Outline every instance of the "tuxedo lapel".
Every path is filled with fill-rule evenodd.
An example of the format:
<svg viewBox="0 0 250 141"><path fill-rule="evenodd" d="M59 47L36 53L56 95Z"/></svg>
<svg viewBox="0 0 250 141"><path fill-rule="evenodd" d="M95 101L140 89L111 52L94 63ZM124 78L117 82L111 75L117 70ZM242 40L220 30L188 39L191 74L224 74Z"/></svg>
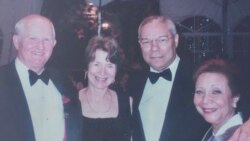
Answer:
<svg viewBox="0 0 250 141"><path fill-rule="evenodd" d="M28 106L22 86L15 67L14 63L13 61L10 65L6 66L6 68L1 79L5 79L0 82L5 81L4 84L1 84L1 92L0 105L1 109L0 112L4 115L0 118L7 118L9 119L3 119L3 123L0 124L6 128L5 132L11 132L9 133L2 133L6 136L6 141L10 140L29 141L33 141L35 140L32 122ZM10 135L10 134L15 132L15 136ZM5 140L3 136L1 139ZM7 131L10 130L12 131Z"/></svg>
<svg viewBox="0 0 250 141"><path fill-rule="evenodd" d="M134 125L133 140L136 141L144 141L145 139L142 123L140 115L139 108L138 109L141 100L144 89L146 83L147 77L147 72L149 71L141 71L143 72L138 72L134 73L132 77L128 83L129 85L128 89L129 91L129 95L132 95L133 99L133 127Z"/></svg>
<svg viewBox="0 0 250 141"><path fill-rule="evenodd" d="M163 125L162 132L160 137L160 141L163 141L171 139L173 140L175 139L171 138L173 132L175 132L175 128L181 124L180 122L179 124L180 115L184 114L181 109L183 108L182 104L180 104L187 101L186 97L183 97L183 90L183 85L187 85L185 80L183 80L182 76L176 76L174 82L173 87L171 90L171 94L170 96L168 108L166 112L165 119ZM134 124L135 125L134 132L134 140L137 141L145 141L145 136L144 134L142 122L139 110L139 107L143 93L146 83L148 77L147 76L148 71L145 71L135 75L135 78L133 78L133 82L131 82L133 86L133 88L129 88L130 90L132 89L134 94L133 98L134 102L133 106ZM176 73L182 73L182 71L186 71L181 67L179 67L177 71L181 71ZM191 85L190 83L191 82L187 83Z"/></svg>
<svg viewBox="0 0 250 141"><path fill-rule="evenodd" d="M80 140L80 136L81 120L81 114L80 103L77 97L77 92L67 78L67 77L57 71L53 69L48 69L49 74L51 78L51 80L59 92L62 96L64 110L65 126L67 141L76 141Z"/></svg>
<svg viewBox="0 0 250 141"><path fill-rule="evenodd" d="M173 87L172 87L168 105L165 115L165 117L160 137L159 141L182 141L189 140L196 141L202 138L202 133L194 134L195 130L201 132L208 127L203 124L205 123L199 115L194 106L193 101L193 94L192 96L193 88L192 76L193 72L193 65L186 61L180 60L173 82ZM145 141L145 136L143 130L142 123L139 111L139 106L147 78L147 72L139 74L135 74L128 83L129 85L128 92L133 95L134 102L133 109L134 126L133 141ZM192 130L188 129L192 128Z"/></svg>
<svg viewBox="0 0 250 141"><path fill-rule="evenodd" d="M185 74L190 71L183 66L184 64L180 60L180 62L177 69L176 74L171 91L168 107L166 112L165 119L163 125L162 132L160 137L160 141L170 140L174 140L176 139L172 137L179 129L177 128L183 126L182 122L180 121L183 121L183 118L186 112L184 107L187 106L187 102L188 102L192 101L189 93L191 93L192 89L192 81L190 74L189 75ZM187 76L189 77L191 78L187 78Z"/></svg>
<svg viewBox="0 0 250 141"><path fill-rule="evenodd" d="M35 137L31 117L27 102L22 85L16 70L14 62L10 63L12 64L1 67L0 72L0 114L1 112L0 121L0 136L1 140L8 141L34 141ZM71 86L69 81L66 77L61 75L55 71L51 71L49 72L51 79L55 86L62 95L63 99L63 103L65 116L65 121L67 136L67 141L80 141L80 130L81 124L80 115L81 111L79 102L77 99L77 93L75 89Z"/></svg>

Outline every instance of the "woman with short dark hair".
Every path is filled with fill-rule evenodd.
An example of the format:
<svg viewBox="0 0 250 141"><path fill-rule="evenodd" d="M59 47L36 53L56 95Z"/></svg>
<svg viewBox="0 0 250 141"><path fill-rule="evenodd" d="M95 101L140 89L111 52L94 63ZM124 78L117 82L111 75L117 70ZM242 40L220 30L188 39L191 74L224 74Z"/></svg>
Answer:
<svg viewBox="0 0 250 141"><path fill-rule="evenodd" d="M236 112L237 103L240 97L240 78L238 72L234 66L229 62L225 60L221 59L212 59L207 61L200 65L194 74L195 90L194 99L194 103L198 112L202 115L205 120L212 125L205 135L202 141L226 141L232 136L234 132L243 122L241 114Z"/></svg>

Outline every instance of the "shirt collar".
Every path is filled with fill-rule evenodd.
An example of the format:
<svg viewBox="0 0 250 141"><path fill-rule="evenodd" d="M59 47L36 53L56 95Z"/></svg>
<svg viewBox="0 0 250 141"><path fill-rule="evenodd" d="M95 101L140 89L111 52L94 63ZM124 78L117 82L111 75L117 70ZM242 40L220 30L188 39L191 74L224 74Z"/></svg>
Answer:
<svg viewBox="0 0 250 141"><path fill-rule="evenodd" d="M226 130L230 128L231 127L242 124L243 122L242 117L240 113L238 113L231 118L223 125L222 124L222 128L221 126L217 133L214 134L213 132L214 137L215 136L217 136L222 134L226 132Z"/></svg>
<svg viewBox="0 0 250 141"><path fill-rule="evenodd" d="M177 54L174 60L166 69L170 68L169 69L171 70L172 76L174 76L175 76L175 73L177 69L180 59L180 58ZM150 66L150 71L153 72L158 72L158 71L154 69L151 67ZM172 77L172 81L174 78Z"/></svg>
<svg viewBox="0 0 250 141"><path fill-rule="evenodd" d="M27 73L29 69L23 62L21 62L19 58L16 58L15 63L17 69L19 69L23 74L25 70ZM44 67L42 70L38 75L39 75L44 71Z"/></svg>
<svg viewBox="0 0 250 141"><path fill-rule="evenodd" d="M15 63L17 70L23 74L25 73L29 74L27 73L29 69L19 60L21 59L16 58Z"/></svg>

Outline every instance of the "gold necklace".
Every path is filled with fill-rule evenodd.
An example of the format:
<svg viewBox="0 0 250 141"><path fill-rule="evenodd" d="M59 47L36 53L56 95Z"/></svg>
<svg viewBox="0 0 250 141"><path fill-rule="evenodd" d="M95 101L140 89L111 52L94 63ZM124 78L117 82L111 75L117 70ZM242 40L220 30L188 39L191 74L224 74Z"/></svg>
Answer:
<svg viewBox="0 0 250 141"><path fill-rule="evenodd" d="M86 99L88 106L89 104L90 109L91 109L96 113L107 113L111 110L113 98L112 99L112 95L107 92L106 91L106 95L110 95L110 100L109 104L107 108L107 110L103 111L99 111L94 108L91 104L89 100L87 90L86 92Z"/></svg>

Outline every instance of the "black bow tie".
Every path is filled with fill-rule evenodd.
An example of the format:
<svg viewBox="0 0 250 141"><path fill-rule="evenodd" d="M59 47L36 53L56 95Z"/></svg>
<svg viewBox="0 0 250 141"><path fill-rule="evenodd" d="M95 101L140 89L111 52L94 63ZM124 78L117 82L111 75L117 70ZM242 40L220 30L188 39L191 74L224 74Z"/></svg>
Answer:
<svg viewBox="0 0 250 141"><path fill-rule="evenodd" d="M48 85L49 79L49 75L47 71L45 70L41 73L43 74L37 75L38 74L30 70L27 72L29 72L29 76L30 84L31 86L36 83L37 80L40 79L47 85Z"/></svg>
<svg viewBox="0 0 250 141"><path fill-rule="evenodd" d="M170 69L167 69L162 72L161 73L149 72L149 78L152 84L156 83L156 81L160 78L158 77L162 77L167 80L171 81L172 79L172 77Z"/></svg>

